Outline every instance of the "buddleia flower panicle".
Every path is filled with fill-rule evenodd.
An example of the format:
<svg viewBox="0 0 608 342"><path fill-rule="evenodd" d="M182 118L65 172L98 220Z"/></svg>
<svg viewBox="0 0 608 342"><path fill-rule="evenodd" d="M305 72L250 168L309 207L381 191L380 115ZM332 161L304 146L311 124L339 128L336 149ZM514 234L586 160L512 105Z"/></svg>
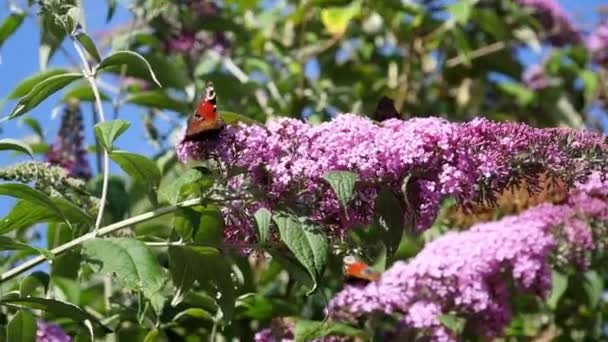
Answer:
<svg viewBox="0 0 608 342"><path fill-rule="evenodd" d="M87 180L91 178L91 168L87 156L87 152L84 146L84 129L82 115L78 101L71 101L66 106L62 115L60 128L56 140L50 147L50 149L46 156L46 161L54 165L60 166L67 170L70 176Z"/></svg>
<svg viewBox="0 0 608 342"><path fill-rule="evenodd" d="M552 45L561 46L571 44L577 44L582 42L582 36L577 30L566 12L557 0L516 0L519 4L532 9L536 17L550 34L547 38Z"/></svg>
<svg viewBox="0 0 608 342"><path fill-rule="evenodd" d="M467 319L475 333L489 339L502 335L504 329L511 319L510 304L514 291L535 295L545 299L551 288L551 266L574 265L584 269L588 264L589 252L605 245L608 214L608 183L603 183L596 174L585 183L572 190L563 204L541 204L518 215L506 217L498 221L477 224L469 230L461 232L450 232L427 244L421 252L407 262L399 261L392 265L381 277L379 281L362 287L349 286L340 292L329 302L328 313L334 320L351 322L379 315L388 315L398 320L393 332L397 336L402 333L415 331L437 341L457 341L456 337L440 321L440 315L451 313ZM512 287L507 286L505 279L512 279Z"/></svg>
<svg viewBox="0 0 608 342"><path fill-rule="evenodd" d="M98 198L94 197L87 189L86 183L82 179L71 177L66 169L60 166L56 166L46 163L28 161L5 167L0 168L0 179L11 181L17 181L23 183L27 183L34 182L35 187L51 196L59 194L67 198L74 203L90 210L94 210L98 205Z"/></svg>
<svg viewBox="0 0 608 342"><path fill-rule="evenodd" d="M599 23L596 27L587 38L585 43L593 58L596 63L603 64L608 64L608 18Z"/></svg>
<svg viewBox="0 0 608 342"><path fill-rule="evenodd" d="M37 320L36 342L72 342L72 338L65 333L62 328L55 324L47 322L41 320Z"/></svg>
<svg viewBox="0 0 608 342"><path fill-rule="evenodd" d="M403 204L407 221L415 220L417 231L423 231L432 225L443 199L453 197L463 206L474 203L493 206L502 191L523 186L530 192L537 192L542 177L549 177L569 184L584 179L593 170L607 170L606 147L603 136L589 132L564 129L538 129L519 123L497 123L481 118L465 123L453 123L437 118L416 118L405 121L393 119L378 123L358 115L342 114L331 121L315 126L293 119L280 119L268 122L265 126L229 125L215 139L193 140L181 139L175 147L181 161L215 159L234 192L246 186L264 196L255 207L242 202L230 202L224 207L226 240L231 243L256 240L252 215L261 206L271 209L288 206L322 226L330 237L340 238L352 228L372 223L375 201L381 187L387 187ZM337 170L351 171L359 176L352 201L345 210L323 177L327 172ZM237 178L231 177L235 170L245 170ZM402 190L406 177L408 181L405 196Z"/></svg>

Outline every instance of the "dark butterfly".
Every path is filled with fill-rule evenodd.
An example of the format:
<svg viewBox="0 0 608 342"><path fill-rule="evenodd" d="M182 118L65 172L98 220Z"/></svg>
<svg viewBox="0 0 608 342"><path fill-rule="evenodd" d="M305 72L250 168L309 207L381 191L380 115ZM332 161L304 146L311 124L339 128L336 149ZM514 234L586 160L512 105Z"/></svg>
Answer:
<svg viewBox="0 0 608 342"><path fill-rule="evenodd" d="M193 113L188 120L186 135L186 139L203 138L218 132L225 126L217 111L216 102L216 93L212 82L208 82L204 93L204 97L198 105Z"/></svg>
<svg viewBox="0 0 608 342"><path fill-rule="evenodd" d="M395 107L394 102L391 98L384 96L379 100L375 111L373 114L373 119L381 122L390 119L395 118L399 119L402 117Z"/></svg>

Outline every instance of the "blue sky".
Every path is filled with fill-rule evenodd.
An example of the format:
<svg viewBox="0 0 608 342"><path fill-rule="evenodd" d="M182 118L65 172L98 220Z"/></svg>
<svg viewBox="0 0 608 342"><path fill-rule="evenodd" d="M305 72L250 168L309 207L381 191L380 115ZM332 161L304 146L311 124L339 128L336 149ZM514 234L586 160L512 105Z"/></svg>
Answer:
<svg viewBox="0 0 608 342"><path fill-rule="evenodd" d="M38 72L38 45L39 37L38 28L33 18L28 18L15 35L10 38L1 49L2 62L0 66L0 98L6 96L21 79ZM120 111L121 118L131 121L132 125L129 131L116 143L119 147L130 151L150 155L156 151L146 140L141 120L141 111L134 107L125 107ZM106 1L84 1L87 27L89 33L129 20L129 13L123 8L119 8L115 17L109 24L105 24ZM585 29L591 29L597 20L596 11L599 5L606 2L602 0L562 0L562 4L573 19ZM47 137L55 137L59 123L59 117L51 119L51 111L58 105L61 95L57 94L45 101L29 114L40 121ZM15 138L22 139L32 134L27 127L16 120L4 124L0 134L2 138ZM0 165L7 165L16 161L15 157L9 152L0 152ZM52 60L50 64L56 66L67 66L69 61L59 52ZM92 120L90 106L84 105L85 127L91 127ZM4 215L9 209L10 199L0 198L0 215ZM0 7L0 22L8 15L6 1ZM92 143L94 138L90 128L85 134L88 143ZM4 117L11 108L13 104L9 103L0 112ZM73 53L73 49L69 44L65 44L67 50ZM95 168L93 156L91 154L91 165ZM110 108L107 104L106 112L110 112ZM534 56L530 56L530 60L534 60ZM112 170L117 170L115 165Z"/></svg>

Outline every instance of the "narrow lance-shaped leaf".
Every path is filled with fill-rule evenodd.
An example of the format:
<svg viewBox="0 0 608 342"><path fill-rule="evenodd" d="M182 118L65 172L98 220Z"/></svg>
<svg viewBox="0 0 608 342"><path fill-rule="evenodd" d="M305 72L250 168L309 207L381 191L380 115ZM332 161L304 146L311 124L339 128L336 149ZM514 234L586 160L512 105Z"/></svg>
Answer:
<svg viewBox="0 0 608 342"><path fill-rule="evenodd" d="M310 294L315 291L318 285L318 280L326 264L329 245L326 237L319 228L310 224L302 223L295 217L288 215L281 214L273 216L273 218L278 227L281 240L283 241L298 260L308 271L314 283L313 288L307 293Z"/></svg>
<svg viewBox="0 0 608 342"><path fill-rule="evenodd" d="M258 234L258 239L259 243L264 244L267 240L270 234L270 228L271 216L272 218L271 212L265 208L261 208L256 211L254 215L256 223Z"/></svg>
<svg viewBox="0 0 608 342"><path fill-rule="evenodd" d="M101 58L97 49L92 39L86 34L82 32L81 32L76 35L76 38L85 49L88 53L96 62L100 62Z"/></svg>
<svg viewBox="0 0 608 342"><path fill-rule="evenodd" d="M33 159L34 159L34 155L33 151L30 146L23 142L19 140L7 138L3 139L0 139L0 150L13 150L22 152L28 155Z"/></svg>
<svg viewBox="0 0 608 342"><path fill-rule="evenodd" d="M8 116L8 119L13 119L26 113L34 108L45 99L74 81L84 76L79 73L70 73L66 74L63 74L52 76L35 85L28 94L21 98L15 107Z"/></svg>
<svg viewBox="0 0 608 342"><path fill-rule="evenodd" d="M63 317L68 318L77 322L84 322L86 319L90 321L105 332L111 331L105 326L94 316L78 306L73 304L56 300L36 297L28 297L26 298L6 299L0 300L0 305L16 305L45 311L53 314L59 317Z"/></svg>
<svg viewBox="0 0 608 342"><path fill-rule="evenodd" d="M60 216L64 217L62 213L59 209L48 196L44 193L38 190L31 188L26 185L18 183L5 183L0 185L0 195L4 195L13 197L17 198L39 205L45 206L49 208L54 212Z"/></svg>
<svg viewBox="0 0 608 342"><path fill-rule="evenodd" d="M0 26L0 49L4 43L19 27L22 23L25 17L25 13L13 13L6 17Z"/></svg>
<svg viewBox="0 0 608 342"><path fill-rule="evenodd" d="M155 83L161 88L161 85L156 76L150 65L146 59L138 53L130 51L117 51L109 56L102 60L100 64L97 66L96 71L100 71L110 67L119 67L123 65L139 67L143 67L148 71L150 76Z"/></svg>
<svg viewBox="0 0 608 342"><path fill-rule="evenodd" d="M0 236L0 251L13 250L22 250L31 251L36 253L40 253L50 257L51 256L47 251L43 251L37 248L31 246L27 244L6 236Z"/></svg>
<svg viewBox="0 0 608 342"><path fill-rule="evenodd" d="M8 325L7 330L7 341L24 342L36 342L36 334L37 326L35 317L31 313L26 310L19 310L15 316L11 320Z"/></svg>
<svg viewBox="0 0 608 342"><path fill-rule="evenodd" d="M22 80L13 90L7 97L9 99L15 99L26 95L37 85L43 81L53 76L60 75L69 73L64 69L55 69L48 69L40 72L34 75L28 77Z"/></svg>
<svg viewBox="0 0 608 342"><path fill-rule="evenodd" d="M111 151L113 143L116 139L130 127L130 123L125 120L118 119L114 120L102 122L95 125L95 133L99 142L107 151Z"/></svg>
<svg viewBox="0 0 608 342"><path fill-rule="evenodd" d="M387 254L389 257L393 255L402 239L403 233L405 226L404 213L400 202L391 191L386 188L382 188L376 199L375 204L376 222L382 230L382 239L387 249Z"/></svg>

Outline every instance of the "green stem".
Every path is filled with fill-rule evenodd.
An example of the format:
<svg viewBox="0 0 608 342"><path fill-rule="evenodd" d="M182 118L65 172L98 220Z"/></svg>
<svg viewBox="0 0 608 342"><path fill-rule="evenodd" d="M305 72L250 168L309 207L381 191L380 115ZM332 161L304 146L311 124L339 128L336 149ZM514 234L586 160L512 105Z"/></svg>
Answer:
<svg viewBox="0 0 608 342"><path fill-rule="evenodd" d="M88 82L89 82L95 98L95 104L100 124L105 121L105 117L99 91L95 80L95 76L92 72L91 68L89 65L84 52L80 45L72 35L71 37L75 48L81 60L83 67L83 71ZM103 172L102 189L100 201L100 206L93 231L96 232L101 227L107 199L109 176L109 156L108 151L104 149L103 156Z"/></svg>
<svg viewBox="0 0 608 342"><path fill-rule="evenodd" d="M200 197L181 202L174 206L164 207L135 216L101 228L96 231L90 232L66 243L51 250L50 253L55 257L80 245L86 241L93 239L97 237L106 235L123 228L153 219L173 212L181 208L192 207L202 202ZM4 282L17 276L48 260L42 256L38 256L19 265L0 275L0 283Z"/></svg>

